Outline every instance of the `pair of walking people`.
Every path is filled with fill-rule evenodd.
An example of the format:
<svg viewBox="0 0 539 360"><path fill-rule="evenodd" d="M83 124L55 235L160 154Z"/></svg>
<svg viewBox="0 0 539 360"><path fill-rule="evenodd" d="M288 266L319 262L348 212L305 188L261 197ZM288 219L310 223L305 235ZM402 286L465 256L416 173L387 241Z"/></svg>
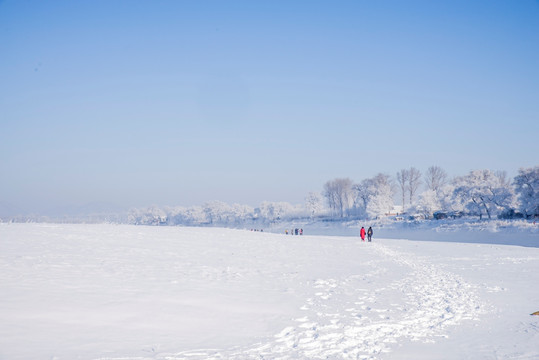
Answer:
<svg viewBox="0 0 539 360"><path fill-rule="evenodd" d="M369 227L369 228L366 232L364 227L362 227L360 231L360 235L363 242L365 241L365 236L366 234L368 238L368 242L370 242L372 241L372 237L373 233L372 227Z"/></svg>

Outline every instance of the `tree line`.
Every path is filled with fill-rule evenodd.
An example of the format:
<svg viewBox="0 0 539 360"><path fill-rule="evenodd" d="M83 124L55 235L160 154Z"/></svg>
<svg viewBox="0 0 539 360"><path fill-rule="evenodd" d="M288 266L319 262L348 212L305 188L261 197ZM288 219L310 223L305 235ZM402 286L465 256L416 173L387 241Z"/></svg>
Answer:
<svg viewBox="0 0 539 360"><path fill-rule="evenodd" d="M321 192L311 192L307 194L304 204L295 205L285 202L263 202L257 207L213 201L200 206L182 207L161 207L155 206L145 209L132 209L128 215L128 222L133 224L202 225L227 225L238 226L256 222L265 224L302 219L307 220L323 219L328 220L363 219L374 219L391 214L404 213L411 218L438 219L447 217L476 216L480 219L497 217L512 218L530 218L539 216L539 166L531 168L521 168L515 178L509 179L505 171L475 170L465 175L450 179L446 171L438 166L430 166L424 174L416 168L402 169L393 176L381 173L369 178L355 182L348 178L337 178L326 182Z"/></svg>
<svg viewBox="0 0 539 360"><path fill-rule="evenodd" d="M341 178L328 181L324 186L323 194L333 215L341 218L348 217L356 217L370 219L395 212L394 200L398 195L400 212L427 219L468 215L472 216L485 217L527 218L539 216L539 166L531 168L521 168L515 179L509 179L505 171L479 170L471 171L466 175L450 179L445 170L438 166L430 166L425 174L413 167L398 171L394 177L382 173L354 184L349 178Z"/></svg>

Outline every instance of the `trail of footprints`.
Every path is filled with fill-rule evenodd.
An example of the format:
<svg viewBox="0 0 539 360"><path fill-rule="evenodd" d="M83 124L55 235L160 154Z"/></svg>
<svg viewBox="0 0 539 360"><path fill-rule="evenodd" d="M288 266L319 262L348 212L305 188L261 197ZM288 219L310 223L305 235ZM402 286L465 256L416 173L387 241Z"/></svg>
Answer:
<svg viewBox="0 0 539 360"><path fill-rule="evenodd" d="M396 343L407 340L429 342L445 336L444 329L465 320L473 320L486 310L476 294L476 289L455 275L444 271L433 264L412 254L404 254L376 243L372 248L384 259L397 263L405 269L402 277L385 287L376 285L377 276L388 270L381 266L375 267L366 274L353 275L344 279L318 279L313 283L314 295L300 308L305 315L296 319L271 339L247 348L230 349L225 351L211 350L199 350L163 356L166 360L221 359L375 359L392 350Z"/></svg>

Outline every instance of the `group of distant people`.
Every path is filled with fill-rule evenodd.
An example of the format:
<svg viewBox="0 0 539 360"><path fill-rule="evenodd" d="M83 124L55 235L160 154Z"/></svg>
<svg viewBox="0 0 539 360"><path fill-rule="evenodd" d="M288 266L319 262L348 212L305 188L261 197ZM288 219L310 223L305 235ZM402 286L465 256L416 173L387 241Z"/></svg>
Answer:
<svg viewBox="0 0 539 360"><path fill-rule="evenodd" d="M296 229L291 229L290 232L286 228L285 233L286 235L290 234L291 235L303 235L303 229L301 228L302 229L294 228Z"/></svg>
<svg viewBox="0 0 539 360"><path fill-rule="evenodd" d="M360 232L360 236L363 242L365 242L365 238L367 235L368 242L372 242L373 231L372 227L369 227L367 231L362 225ZM292 230L285 229L285 234L288 235L303 235L303 229L301 228L296 228L294 229L290 229ZM263 229L251 229L251 232L252 231L259 232L257 231L263 232Z"/></svg>
<svg viewBox="0 0 539 360"><path fill-rule="evenodd" d="M373 241L372 240L372 238L373 232L372 227L369 227L367 231L366 231L364 227L361 227L360 234L360 236L363 242L365 241L365 235L367 235L368 241L369 242Z"/></svg>

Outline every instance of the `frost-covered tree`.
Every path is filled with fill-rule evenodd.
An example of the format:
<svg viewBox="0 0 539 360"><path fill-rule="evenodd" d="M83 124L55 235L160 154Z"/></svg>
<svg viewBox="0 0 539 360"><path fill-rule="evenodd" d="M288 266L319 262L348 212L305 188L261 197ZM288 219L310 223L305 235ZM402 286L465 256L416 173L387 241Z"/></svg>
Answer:
<svg viewBox="0 0 539 360"><path fill-rule="evenodd" d="M242 223L246 221L252 220L254 216L254 208L250 206L235 203L232 206L233 215L236 223Z"/></svg>
<svg viewBox="0 0 539 360"><path fill-rule="evenodd" d="M371 218L375 218L386 213L390 212L394 205L393 200L394 192L393 185L388 175L378 174L374 179L373 183L375 188L373 194L370 199L366 209L367 215Z"/></svg>
<svg viewBox="0 0 539 360"><path fill-rule="evenodd" d="M254 214L254 209L248 205L234 204L231 206L226 203L218 201L211 201L202 206L193 206L188 208L179 206L170 208L163 209L167 213L168 219L168 224L173 225L202 225L206 224L211 225L223 225L240 224L246 221L253 220Z"/></svg>
<svg viewBox="0 0 539 360"><path fill-rule="evenodd" d="M154 205L146 209L132 209L129 211L128 218L129 223L139 225L158 225L166 223L168 218L166 212L162 209L155 205Z"/></svg>
<svg viewBox="0 0 539 360"><path fill-rule="evenodd" d="M354 185L356 196L354 205L358 214L358 215L373 218L388 212L392 209L393 205L394 187L389 175L383 174L379 174L372 178L362 180L359 184Z"/></svg>
<svg viewBox="0 0 539 360"><path fill-rule="evenodd" d="M266 221L273 222L278 221L295 212L294 206L289 203L285 202L271 202L265 201L261 203L260 207L254 210Z"/></svg>
<svg viewBox="0 0 539 360"><path fill-rule="evenodd" d="M432 217L434 212L441 209L441 203L438 197L438 193L431 189L430 189L420 194L419 199L416 206L416 210L428 219Z"/></svg>
<svg viewBox="0 0 539 360"><path fill-rule="evenodd" d="M306 209L308 212L311 219L315 217L318 214L322 212L324 206L323 203L323 198L321 194L317 192L310 192L305 199L305 205Z"/></svg>
<svg viewBox="0 0 539 360"><path fill-rule="evenodd" d="M205 212L203 207L201 206L194 206L187 208L183 214L183 222L181 223L188 225L199 225L208 223L208 220Z"/></svg>
<svg viewBox="0 0 539 360"><path fill-rule="evenodd" d="M507 179L505 172L493 172L489 170L476 170L471 172L466 176L455 178L455 186L454 195L462 201L468 211L479 216L481 220L485 213L490 220L493 215L498 214L505 209L510 208L515 205L515 198L514 193Z"/></svg>
<svg viewBox="0 0 539 360"><path fill-rule="evenodd" d="M526 217L535 216L539 216L539 165L532 168L520 168L519 173L514 179L515 190L518 195L520 203L519 209Z"/></svg>
<svg viewBox="0 0 539 360"><path fill-rule="evenodd" d="M206 217L210 224L219 223L223 224L228 222L229 218L232 218L233 216L232 208L227 204L223 202L219 201L212 201L204 204L204 210Z"/></svg>
<svg viewBox="0 0 539 360"><path fill-rule="evenodd" d="M440 189L447 184L447 178L448 178L447 174L441 167L437 166L432 166L427 169L427 173L425 175L425 182L427 189L436 192Z"/></svg>
<svg viewBox="0 0 539 360"><path fill-rule="evenodd" d="M141 210L136 208L133 208L129 210L128 215L128 223L131 224L138 225L140 224L140 220L142 215L142 211Z"/></svg>
<svg viewBox="0 0 539 360"><path fill-rule="evenodd" d="M452 180L452 182L445 185L438 190L437 195L438 200L440 204L440 208L439 210L451 212L464 212L466 205L465 201L461 197L455 196L456 180Z"/></svg>
<svg viewBox="0 0 539 360"><path fill-rule="evenodd" d="M353 198L352 181L348 178L338 178L327 182L324 186L324 195L328 202L329 207L342 218L345 214L348 209L352 206L353 202Z"/></svg>

